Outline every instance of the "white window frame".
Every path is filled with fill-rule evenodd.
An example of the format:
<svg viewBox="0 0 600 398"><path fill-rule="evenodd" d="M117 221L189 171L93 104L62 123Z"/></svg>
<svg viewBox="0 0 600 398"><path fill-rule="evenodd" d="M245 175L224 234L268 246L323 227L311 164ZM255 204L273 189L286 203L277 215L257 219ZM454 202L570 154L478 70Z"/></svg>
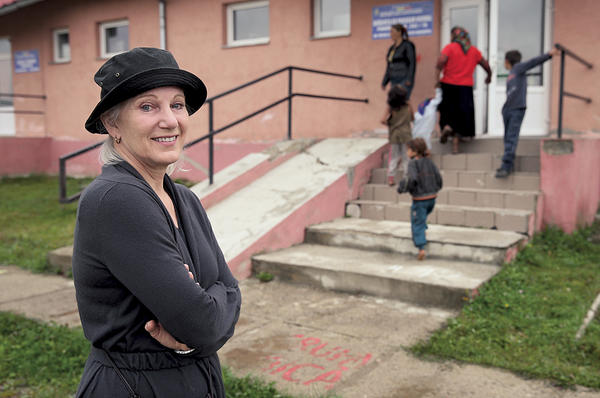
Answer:
<svg viewBox="0 0 600 398"><path fill-rule="evenodd" d="M64 28L58 29L53 30L53 59L55 63L66 63L71 61L70 50L70 33L68 28ZM59 41L58 36L65 33L69 35L69 57L61 57L59 49Z"/></svg>
<svg viewBox="0 0 600 398"><path fill-rule="evenodd" d="M340 30L322 31L320 30L321 22L321 4L322 0L313 0L313 12L314 18L313 22L314 28L314 38L324 38L344 36L349 36L351 32L351 0L348 0L348 10L349 14L348 29L346 30Z"/></svg>
<svg viewBox="0 0 600 398"><path fill-rule="evenodd" d="M106 30L110 28L126 26L129 27L129 20L119 20L115 21L100 23L99 27L100 33L100 58L109 58L115 55L121 52L108 53L106 47Z"/></svg>
<svg viewBox="0 0 600 398"><path fill-rule="evenodd" d="M270 40L270 31L269 36L260 38L237 40L234 39L234 12L240 10L263 7L265 6L269 7L269 19L270 17L270 5L268 0L263 0L259 1L251 1L240 3L236 3L227 5L227 46L232 47L253 45L262 44L267 44Z"/></svg>

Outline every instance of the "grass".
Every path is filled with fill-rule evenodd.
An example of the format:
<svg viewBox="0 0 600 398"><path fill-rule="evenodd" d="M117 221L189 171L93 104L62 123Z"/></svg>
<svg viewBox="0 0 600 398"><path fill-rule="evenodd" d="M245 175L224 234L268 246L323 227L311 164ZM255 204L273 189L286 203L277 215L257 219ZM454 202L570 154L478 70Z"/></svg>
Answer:
<svg viewBox="0 0 600 398"><path fill-rule="evenodd" d="M479 295L465 306L458 317L448 322L447 327L435 333L429 340L412 347L413 353L431 358L433 356L504 368L528 377L548 379L561 386L581 385L600 389L600 324L598 317L589 325L583 338L575 342L575 335L594 299L600 292L600 223L596 222L592 227L580 230L568 235L555 228L548 229L537 235L527 247L519 253L515 261L508 265L479 291Z"/></svg>
<svg viewBox="0 0 600 398"><path fill-rule="evenodd" d="M17 265L35 272L52 271L49 267L46 258L48 251L71 244L72 245L77 203L63 205L58 202L58 178L36 175L31 177L7 178L0 179L0 264L8 264ZM89 183L92 179L68 179L67 190L70 194L75 193Z"/></svg>
<svg viewBox="0 0 600 398"><path fill-rule="evenodd" d="M17 265L35 272L56 272L48 264L46 258L48 252L57 248L72 244L77 207L77 203L67 204L59 204L58 199L58 177L35 175L27 177L7 178L0 178L0 264L6 264ZM91 178L79 179L68 178L67 183L67 193L72 194L81 190L92 180ZM177 178L176 182L189 186L195 183Z"/></svg>
<svg viewBox="0 0 600 398"><path fill-rule="evenodd" d="M25 397L66 397L75 392L86 359L89 352L89 344L84 337L81 328L71 329L64 326L47 325L9 313L0 313L0 371L0 397L20 396Z"/></svg>

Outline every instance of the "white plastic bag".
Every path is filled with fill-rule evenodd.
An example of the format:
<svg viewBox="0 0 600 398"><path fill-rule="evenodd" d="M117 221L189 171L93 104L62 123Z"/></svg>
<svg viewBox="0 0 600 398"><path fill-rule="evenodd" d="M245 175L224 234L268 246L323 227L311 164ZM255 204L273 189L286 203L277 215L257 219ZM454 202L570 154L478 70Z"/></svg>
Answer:
<svg viewBox="0 0 600 398"><path fill-rule="evenodd" d="M428 104L423 107L420 106L421 110L414 113L414 121L412 134L413 138L423 138L426 142L429 149L431 148L431 135L435 127L437 116L437 108L442 99L442 92L441 88L436 88L436 93L435 98L430 99Z"/></svg>

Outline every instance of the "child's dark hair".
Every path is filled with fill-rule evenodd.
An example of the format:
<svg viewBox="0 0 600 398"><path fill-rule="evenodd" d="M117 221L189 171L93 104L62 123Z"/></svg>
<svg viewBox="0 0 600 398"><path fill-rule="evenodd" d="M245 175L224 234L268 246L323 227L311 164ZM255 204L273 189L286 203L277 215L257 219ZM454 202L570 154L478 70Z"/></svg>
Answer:
<svg viewBox="0 0 600 398"><path fill-rule="evenodd" d="M517 50L511 50L505 53L505 60L512 66L513 66L521 61L522 57L521 53Z"/></svg>
<svg viewBox="0 0 600 398"><path fill-rule="evenodd" d="M395 85L389 90L387 102L389 106L393 109L398 109L402 107L407 104L407 92L405 88L399 85Z"/></svg>
<svg viewBox="0 0 600 398"><path fill-rule="evenodd" d="M422 138L415 138L409 141L408 141L406 145L419 156L421 157L425 157L429 156L429 151L427 147L427 145L424 139Z"/></svg>

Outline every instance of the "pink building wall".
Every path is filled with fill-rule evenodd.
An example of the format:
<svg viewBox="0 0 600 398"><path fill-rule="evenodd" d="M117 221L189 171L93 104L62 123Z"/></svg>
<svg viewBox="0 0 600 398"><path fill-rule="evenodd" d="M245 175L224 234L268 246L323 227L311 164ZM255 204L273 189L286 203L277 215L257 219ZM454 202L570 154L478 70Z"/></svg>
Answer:
<svg viewBox="0 0 600 398"><path fill-rule="evenodd" d="M167 48L173 52L182 67L199 75L207 84L210 96L287 65L295 65L364 76L363 82L296 72L293 84L296 91L370 99L370 104L339 102L302 98L293 99L293 137L320 137L345 136L382 127L378 121L385 105L385 96L380 87L389 40L371 40L371 11L374 6L406 2L397 0L382 3L378 0L351 0L351 35L343 37L316 39L312 38L312 0L278 0L270 2L270 42L264 45L227 48L225 37L226 0L168 0L166 4ZM98 23L125 18L129 20L130 46L159 46L158 5L157 0L105 0L101 2L89 0L45 0L0 17L0 37L10 37L13 51L36 49L40 51L41 72L14 74L14 92L47 95L47 99L15 99L17 110L44 110L46 115L16 115L17 137L66 137L89 140L82 124L99 98L99 90L92 80L93 74L105 60L99 58ZM595 18L600 12L600 3L594 0L579 0L576 7L567 0L555 0L552 20L553 42L560 42L596 65L600 64L600 56L595 47L600 38L600 28L596 27ZM589 70L573 60L567 59L566 90L592 97L593 103L588 104L569 98L565 99L563 127L579 131L600 130L600 111L593 104L600 101L600 77L596 68ZM215 126L219 127L286 95L288 79L282 75L215 102ZM417 103L432 94L433 69L440 50L441 0L434 0L433 35L411 38L416 46L418 59L415 88L411 102ZM282 104L224 133L218 138L251 141L284 139L287 131L287 105ZM52 64L52 29L64 27L70 28L72 61L65 64ZM203 109L192 119L190 140L207 133L207 109ZM551 128L557 125L558 67L553 67L551 110Z"/></svg>
<svg viewBox="0 0 600 398"><path fill-rule="evenodd" d="M385 96L380 85L385 66L385 54L390 40L371 40L371 8L382 3L372 0L351 1L351 32L350 36L322 39L312 39L312 0L277 0L270 3L270 43L263 45L229 48L225 46L224 22L227 2L223 0L202 1L170 0L166 4L167 48L174 53L181 66L199 75L207 84L210 96L285 66L293 65L364 76L364 81L358 81L294 72L294 90L317 94L369 98L369 104L297 98L293 100L293 137L315 137L348 136L354 133L380 128L379 119L385 105ZM47 100L18 99L15 104L16 109L45 110L45 116L17 114L17 136L67 137L88 140L82 124L99 98L99 88L92 82L93 74L105 60L99 59L98 23L128 18L130 33L130 46L159 46L158 2L154 0L102 1L46 0L0 17L0 36L10 36L13 51L36 49L40 51L41 72L14 74L14 92L33 94L47 94ZM215 128L220 126L287 95L287 76L283 74L215 103ZM284 139L287 132L287 105L283 104L223 134L218 138L251 141ZM419 60L413 99L417 102L432 94L432 69L439 50L440 1L436 0L433 35L414 38ZM72 61L65 64L52 64L52 29L68 27L70 31ZM190 139L199 137L207 132L207 108L192 119Z"/></svg>
<svg viewBox="0 0 600 398"><path fill-rule="evenodd" d="M544 195L543 222L544 226L552 225L559 226L568 233L581 226L589 225L593 222L600 203L600 136L589 135L591 136L560 140L548 139L543 141L540 159L541 165L541 189Z"/></svg>
<svg viewBox="0 0 600 398"><path fill-rule="evenodd" d="M600 3L596 0L579 0L575 2L567 0L554 0L553 42L561 44L594 65L593 69L588 69L570 57L566 57L565 80L565 91L591 98L593 102L589 104L572 98L565 98L563 112L563 128L578 131L600 131L600 58L600 52L598 52L598 44L600 40L600 29L597 23L598 15L600 15ZM558 57L553 63L553 75L551 105L551 126L556 127L558 122L559 68L560 62Z"/></svg>
<svg viewBox="0 0 600 398"><path fill-rule="evenodd" d="M293 65L363 76L363 81L359 81L295 72L293 78L294 91L370 99L368 104L293 98L293 138L347 136L382 127L379 120L385 105L385 95L380 86L385 64L385 56L390 40L371 40L371 7L406 1L351 0L351 32L350 36L320 39L312 38L312 0L270 0L270 42L263 45L227 48L225 37L225 19L227 0L168 0L166 4L166 24L167 48L174 53L181 67L197 74L205 81L211 96L285 66ZM16 114L16 137L32 138L18 143L22 156L15 158L7 139L0 142L0 173L24 173L28 168L33 172L56 172L59 156L102 138L86 132L82 125L99 97L99 89L93 82L93 75L105 60L99 58L98 23L122 19L129 19L130 46L159 46L158 5L157 0L46 0L0 17L0 37L11 37L12 51L39 49L41 72L13 74L14 92L28 94L45 94L47 99L15 99L16 110L44 110L44 115ZM565 97L563 126L565 130L600 131L600 73L600 53L596 49L600 34L596 21L600 11L600 2L593 0L578 0L576 6L569 0L553 0L552 42L559 42L596 66L589 69L567 57L565 80L567 91L593 98L591 104ZM215 159L217 170L247 153L261 149L273 141L283 139L287 133L287 107L284 103L218 136L221 148ZM567 229L578 223L565 207L568 202L559 199L563 193L552 188L564 174L554 169L560 162L567 162L565 167L573 172L585 161L594 163L593 153L576 139L574 154L564 157L542 155L542 188L545 192L544 222L565 224ZM287 95L287 76L283 74L215 102L215 129ZM433 94L433 69L440 50L441 7L443 0L434 0L433 35L410 38L416 45L418 62L412 102L416 103ZM52 64L52 29L64 27L70 28L72 62L64 64ZM559 63L554 61L551 96L551 130L557 126ZM191 140L207 133L208 114L205 106L192 119L189 135ZM94 153L69 165L71 174L95 173L98 168ZM590 214L599 199L592 189L578 187L573 191L580 195L589 194L589 203L575 206L575 211ZM206 166L206 148L204 144L189 151L194 160ZM202 178L201 173L192 172L189 177ZM18 159L27 159L17 166Z"/></svg>

